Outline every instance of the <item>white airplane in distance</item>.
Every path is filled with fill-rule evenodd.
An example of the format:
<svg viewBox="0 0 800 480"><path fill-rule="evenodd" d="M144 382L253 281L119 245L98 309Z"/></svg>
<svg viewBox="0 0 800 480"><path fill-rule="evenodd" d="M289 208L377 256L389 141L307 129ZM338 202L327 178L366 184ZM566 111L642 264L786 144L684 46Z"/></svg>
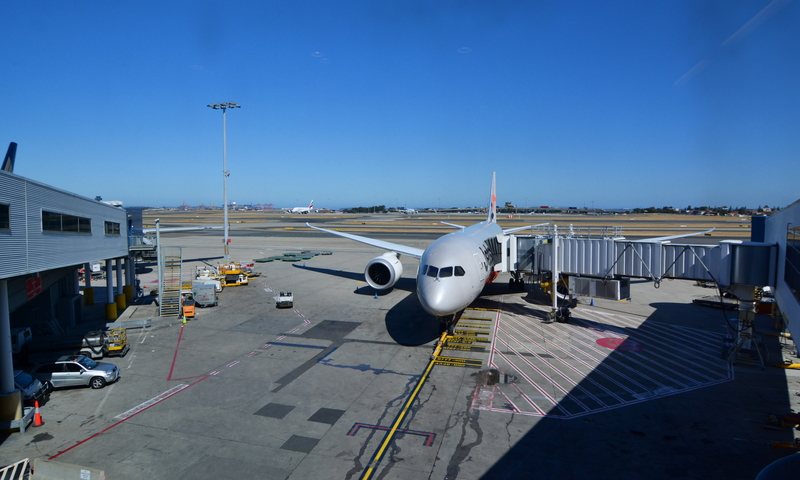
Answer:
<svg viewBox="0 0 800 480"><path fill-rule="evenodd" d="M467 227L451 224L460 229L436 240L425 250L360 236L316 227L306 223L307 227L391 251L370 261L366 266L365 275L368 284L378 290L392 288L404 271L398 255L403 254L421 259L417 274L416 292L422 307L429 313L439 318L449 333L453 333L454 328L464 310L479 296L485 285L493 281L499 272L494 269L501 261L502 256L500 236L531 228L527 226L503 230L496 222L496 207L495 172L492 179L490 209L487 220Z"/></svg>
<svg viewBox="0 0 800 480"><path fill-rule="evenodd" d="M400 213L411 214L416 214L418 210L414 209L410 209L406 208L407 209L402 209L401 208Z"/></svg>
<svg viewBox="0 0 800 480"><path fill-rule="evenodd" d="M286 209L287 213L293 213L306 214L310 213L313 208L313 200L312 200L309 205L308 207L295 207L291 209Z"/></svg>

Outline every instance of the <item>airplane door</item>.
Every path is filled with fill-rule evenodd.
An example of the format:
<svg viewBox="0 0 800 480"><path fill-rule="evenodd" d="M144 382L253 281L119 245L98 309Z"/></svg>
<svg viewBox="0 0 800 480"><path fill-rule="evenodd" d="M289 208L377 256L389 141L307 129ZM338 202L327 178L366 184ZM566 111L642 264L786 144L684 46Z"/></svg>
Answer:
<svg viewBox="0 0 800 480"><path fill-rule="evenodd" d="M486 278L486 267L483 261L483 256L479 253L474 253L473 256L477 265L478 270L481 282Z"/></svg>

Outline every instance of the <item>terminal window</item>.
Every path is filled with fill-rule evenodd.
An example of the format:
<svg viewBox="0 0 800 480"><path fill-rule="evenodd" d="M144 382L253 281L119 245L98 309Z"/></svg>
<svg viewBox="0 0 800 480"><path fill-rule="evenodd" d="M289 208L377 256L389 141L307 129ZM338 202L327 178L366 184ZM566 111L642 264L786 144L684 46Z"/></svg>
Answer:
<svg viewBox="0 0 800 480"><path fill-rule="evenodd" d="M114 222L105 221L105 234L108 235L120 235L120 223Z"/></svg>
<svg viewBox="0 0 800 480"><path fill-rule="evenodd" d="M88 218L42 210L42 227L43 231L54 232L63 232L85 234L91 234L91 220Z"/></svg>
<svg viewBox="0 0 800 480"><path fill-rule="evenodd" d="M785 272L784 278L796 299L800 302L800 225L796 226L789 226L787 234Z"/></svg>
<svg viewBox="0 0 800 480"><path fill-rule="evenodd" d="M5 230L10 230L10 224L9 205L5 204L0 204L0 231Z"/></svg>

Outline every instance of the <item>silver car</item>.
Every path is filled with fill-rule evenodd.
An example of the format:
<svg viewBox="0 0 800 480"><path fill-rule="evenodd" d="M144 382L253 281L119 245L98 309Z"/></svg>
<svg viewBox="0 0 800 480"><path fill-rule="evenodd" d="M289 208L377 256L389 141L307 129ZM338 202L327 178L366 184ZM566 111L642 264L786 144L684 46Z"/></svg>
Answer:
<svg viewBox="0 0 800 480"><path fill-rule="evenodd" d="M90 386L94 389L103 388L106 384L115 382L121 377L120 372L117 366L109 363L97 362L83 355L60 356L55 362L46 363L38 365L32 369L31 374L42 382L50 382L54 388L59 388L77 386Z"/></svg>

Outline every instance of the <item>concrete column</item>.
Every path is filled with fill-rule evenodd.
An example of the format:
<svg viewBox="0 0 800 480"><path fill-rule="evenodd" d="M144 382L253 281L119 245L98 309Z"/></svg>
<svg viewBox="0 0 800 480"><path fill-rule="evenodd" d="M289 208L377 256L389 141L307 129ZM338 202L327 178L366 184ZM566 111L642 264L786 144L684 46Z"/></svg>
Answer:
<svg viewBox="0 0 800 480"><path fill-rule="evenodd" d="M7 280L3 278L0 282L0 421L6 421L19 420L22 416L22 409L21 392L15 389L13 371L13 361L11 349L10 320Z"/></svg>
<svg viewBox="0 0 800 480"><path fill-rule="evenodd" d="M125 273L126 285L122 288L128 305L134 301L134 287L135 267L132 256L128 255L125 259Z"/></svg>
<svg viewBox="0 0 800 480"><path fill-rule="evenodd" d="M11 393L15 390L13 376L13 360L12 356L10 318L7 280L3 278L0 282L0 394L7 394Z"/></svg>
<svg viewBox="0 0 800 480"><path fill-rule="evenodd" d="M122 258L115 258L116 278L117 283L115 299L117 306L118 313L122 313L127 306L126 295L123 293L124 291L122 267Z"/></svg>
<svg viewBox="0 0 800 480"><path fill-rule="evenodd" d="M107 258L106 263L106 281L107 285L106 290L107 295L106 298L106 320L116 320L117 316L117 305L114 296L114 276L112 260Z"/></svg>
<svg viewBox="0 0 800 480"><path fill-rule="evenodd" d="M116 294L118 295L123 293L122 289L123 285L122 265L121 258L115 258L116 278Z"/></svg>

